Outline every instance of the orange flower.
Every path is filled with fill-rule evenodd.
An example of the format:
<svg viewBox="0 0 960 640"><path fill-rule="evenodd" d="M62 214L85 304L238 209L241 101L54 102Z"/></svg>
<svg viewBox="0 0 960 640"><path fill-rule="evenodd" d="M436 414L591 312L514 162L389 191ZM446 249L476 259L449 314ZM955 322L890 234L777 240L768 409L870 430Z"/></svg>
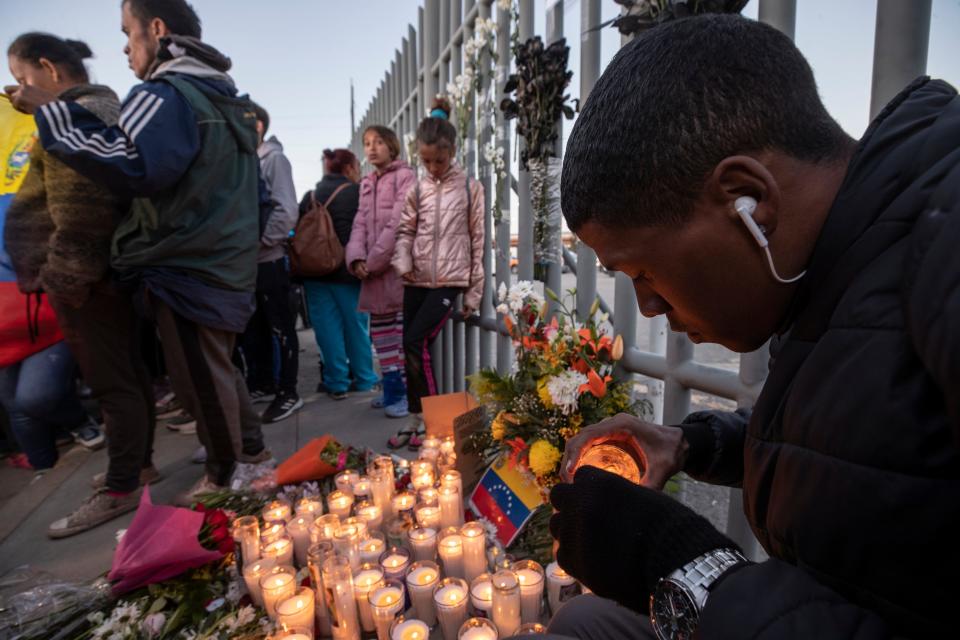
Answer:
<svg viewBox="0 0 960 640"><path fill-rule="evenodd" d="M624 345L622 335L618 335L614 341L611 353L611 357L612 357L614 361L619 361L623 357L624 351Z"/></svg>
<svg viewBox="0 0 960 640"><path fill-rule="evenodd" d="M606 395L607 387L607 382L613 380L609 375L602 379L595 371L591 369L586 374L588 378L588 382L582 385L579 390L582 393L588 391L596 397L598 398L602 398Z"/></svg>
<svg viewBox="0 0 960 640"><path fill-rule="evenodd" d="M504 316L504 322L508 332L511 336L513 335L514 325L510 317L508 316Z"/></svg>
<svg viewBox="0 0 960 640"><path fill-rule="evenodd" d="M590 370L589 366L585 360L581 358L577 358L571 365L573 369L583 374L587 375Z"/></svg>

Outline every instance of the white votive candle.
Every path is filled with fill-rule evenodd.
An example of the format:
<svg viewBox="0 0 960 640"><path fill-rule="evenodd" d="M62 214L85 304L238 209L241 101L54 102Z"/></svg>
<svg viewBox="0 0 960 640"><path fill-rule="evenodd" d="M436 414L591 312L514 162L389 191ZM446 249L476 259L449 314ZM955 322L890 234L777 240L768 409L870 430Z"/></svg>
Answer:
<svg viewBox="0 0 960 640"><path fill-rule="evenodd" d="M521 597L519 583L515 574L509 570L502 570L493 575L492 580L493 586L491 619L496 624L500 637L508 637L514 634L522 624L521 613Z"/></svg>
<svg viewBox="0 0 960 640"><path fill-rule="evenodd" d="M439 493L439 503L441 511L441 525L444 527L462 526L464 519L461 493L459 487L452 485L447 485L440 488Z"/></svg>
<svg viewBox="0 0 960 640"><path fill-rule="evenodd" d="M429 626L422 621L415 619L404 620L400 618L391 626L390 635L390 640L428 640L430 632Z"/></svg>
<svg viewBox="0 0 960 640"><path fill-rule="evenodd" d="M394 517L391 503L394 491L394 480L392 470L389 474L384 470L377 468L370 473L370 477L372 501L381 508L385 523Z"/></svg>
<svg viewBox="0 0 960 640"><path fill-rule="evenodd" d="M408 543L415 561L420 561L424 560L435 561L437 553L437 530L429 527L416 527L407 532Z"/></svg>
<svg viewBox="0 0 960 640"><path fill-rule="evenodd" d="M357 501L370 499L372 492L371 481L369 477L365 476L361 476L352 484L352 492L354 497Z"/></svg>
<svg viewBox="0 0 960 640"><path fill-rule="evenodd" d="M339 516L328 514L317 517L310 528L310 539L312 544L316 544L324 540L332 540L341 522Z"/></svg>
<svg viewBox="0 0 960 640"><path fill-rule="evenodd" d="M438 553L443 565L444 573L447 577L454 577L461 578L465 577L463 542L458 529L455 527L450 527L441 531L438 546Z"/></svg>
<svg viewBox="0 0 960 640"><path fill-rule="evenodd" d="M468 595L469 591L467 584L462 578L446 578L438 584L434 593L434 602L440 627L445 640L457 640L459 629L468 617L467 610Z"/></svg>
<svg viewBox="0 0 960 640"><path fill-rule="evenodd" d="M476 522L470 522L460 528L460 536L462 540L463 549L465 578L468 582L472 582L476 577L485 572L487 567L486 544L486 532L483 526Z"/></svg>
<svg viewBox="0 0 960 640"><path fill-rule="evenodd" d="M370 502L362 502L356 506L355 512L357 518L366 523L367 529L370 532L382 530L383 518L382 508Z"/></svg>
<svg viewBox="0 0 960 640"><path fill-rule="evenodd" d="M353 485L360 477L358 472L351 470L346 470L339 473L335 477L335 483L338 490L348 495L353 496Z"/></svg>
<svg viewBox="0 0 960 640"><path fill-rule="evenodd" d="M498 635L497 630L494 624L488 620L483 618L469 618L461 627L458 634L458 640L498 640Z"/></svg>
<svg viewBox="0 0 960 640"><path fill-rule="evenodd" d="M412 493L406 492L401 492L392 497L392 507L395 518L413 520L413 512L416 502L416 498Z"/></svg>
<svg viewBox="0 0 960 640"><path fill-rule="evenodd" d="M462 476L457 470L447 470L441 473L439 482L441 487L448 486L455 486L462 495Z"/></svg>
<svg viewBox="0 0 960 640"><path fill-rule="evenodd" d="M272 557L270 558L263 558L254 561L244 566L243 573L245 584L253 602L258 606L263 607L263 602L262 591L260 585L260 579L276 566L276 558Z"/></svg>
<svg viewBox="0 0 960 640"><path fill-rule="evenodd" d="M421 506L439 506L439 492L436 487L431 486L420 490L417 493L418 501Z"/></svg>
<svg viewBox="0 0 960 640"><path fill-rule="evenodd" d="M474 615L482 615L489 618L492 605L492 600L493 588L491 575L487 573L482 573L471 582L471 604L474 610Z"/></svg>
<svg viewBox="0 0 960 640"><path fill-rule="evenodd" d="M561 568L557 562L553 562L547 566L546 574L548 601L551 614L555 614L562 604L579 593L577 585L576 579Z"/></svg>
<svg viewBox="0 0 960 640"><path fill-rule="evenodd" d="M260 545L262 554L263 547L275 541L284 536L286 529L286 522L283 521L268 523L260 532L261 538Z"/></svg>
<svg viewBox="0 0 960 640"><path fill-rule="evenodd" d="M279 601L289 596L293 595L296 590L296 581L294 575L289 573L270 573L260 578L260 584L263 595L263 605L268 614L271 619L276 620L277 615L276 606Z"/></svg>
<svg viewBox="0 0 960 640"><path fill-rule="evenodd" d="M315 519L323 514L323 501L318 497L303 497L295 504L295 514L300 515L313 516L313 519Z"/></svg>
<svg viewBox="0 0 960 640"><path fill-rule="evenodd" d="M441 525L441 510L439 506L418 506L415 511L415 516L417 524L421 527L439 529Z"/></svg>
<svg viewBox="0 0 960 640"><path fill-rule="evenodd" d="M521 603L521 615L523 624L538 622L541 616L544 585L544 570L538 563L532 560L523 560L514 563L512 568L520 585Z"/></svg>
<svg viewBox="0 0 960 640"><path fill-rule="evenodd" d="M455 453L455 444L454 439L450 436L446 436L441 439L439 447L441 454L446 455L450 454Z"/></svg>
<svg viewBox="0 0 960 640"><path fill-rule="evenodd" d="M405 603L405 590L402 582L395 580L385 580L381 585L368 593L368 599L377 633L378 640L389 640L389 631L391 625L399 614L403 611Z"/></svg>
<svg viewBox="0 0 960 640"><path fill-rule="evenodd" d="M263 547L262 555L265 558L275 557L277 566L293 566L294 550L294 546L293 541L289 538L284 536Z"/></svg>
<svg viewBox="0 0 960 640"><path fill-rule="evenodd" d="M386 547L385 538L383 534L379 532L373 532L365 539L360 541L359 546L359 550L361 563L368 563L377 564L379 559Z"/></svg>
<svg viewBox="0 0 960 640"><path fill-rule="evenodd" d="M292 510L288 503L278 500L274 500L265 506L262 511L262 518L266 523L279 522L286 523L292 516Z"/></svg>
<svg viewBox="0 0 960 640"><path fill-rule="evenodd" d="M307 551L311 543L310 536L310 526L315 519L309 514L301 514L293 518L287 525L286 529L288 537L293 541L296 566L301 567L306 566L307 555Z"/></svg>
<svg viewBox="0 0 960 640"><path fill-rule="evenodd" d="M359 640L361 633L357 604L350 565L348 559L334 554L324 560L322 574L325 598L330 616L331 628L331 635L338 640Z"/></svg>
<svg viewBox="0 0 960 640"><path fill-rule="evenodd" d="M245 566L246 564L255 562L260 556L260 532L259 521L256 516L246 516L237 518L233 522L233 535L236 542L240 557L239 566Z"/></svg>
<svg viewBox="0 0 960 640"><path fill-rule="evenodd" d="M402 579L406 572L410 564L411 556L410 551L401 547L390 547L381 554L379 561L380 566L382 567L386 578Z"/></svg>
<svg viewBox="0 0 960 640"><path fill-rule="evenodd" d="M344 523L336 530L333 541L336 552L348 560L353 571L359 569L361 563L359 551L360 533L358 527L352 523L348 524Z"/></svg>
<svg viewBox="0 0 960 640"><path fill-rule="evenodd" d="M313 629L315 616L315 598L313 590L304 586L295 590L292 595L277 602L276 607L277 614L276 618L278 627L283 628L306 628Z"/></svg>
<svg viewBox="0 0 960 640"><path fill-rule="evenodd" d="M342 519L349 518L353 503L353 496L341 490L335 490L330 493L327 498L328 508L329 513L337 516Z"/></svg>
<svg viewBox="0 0 960 640"><path fill-rule="evenodd" d="M410 596L415 616L432 626L436 621L436 613L433 598L434 589L438 582L440 574L439 568L435 563L428 561L419 561L410 566L410 570L406 577L407 590Z"/></svg>
<svg viewBox="0 0 960 640"><path fill-rule="evenodd" d="M382 569L377 565L364 563L354 576L354 588L361 626L365 632L376 631L371 607L368 597L369 592L384 585L384 575Z"/></svg>

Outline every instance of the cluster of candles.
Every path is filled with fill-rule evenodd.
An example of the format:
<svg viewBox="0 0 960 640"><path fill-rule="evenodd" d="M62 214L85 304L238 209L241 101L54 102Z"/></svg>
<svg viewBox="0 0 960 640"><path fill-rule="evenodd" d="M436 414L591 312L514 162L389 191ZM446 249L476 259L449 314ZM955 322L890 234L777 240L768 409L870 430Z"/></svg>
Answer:
<svg viewBox="0 0 960 640"><path fill-rule="evenodd" d="M341 640L359 640L362 635L376 633L378 640L428 640L431 628L439 626L444 640L496 640L520 633L544 633L540 622L545 589L553 612L577 582L554 563L545 570L533 560L515 561L496 544L489 547L485 528L477 522L464 523L462 480L457 470L436 464L453 456L452 441L426 437L420 459L410 463L411 491L395 491L394 459L380 455L370 463L365 477L354 471L343 471L335 477L336 488L323 500L305 497L294 505L278 500L266 505L260 517L238 517L233 524L240 570L251 597L276 622L276 639L309 640L323 636ZM308 570L311 588L297 585L297 568Z"/></svg>

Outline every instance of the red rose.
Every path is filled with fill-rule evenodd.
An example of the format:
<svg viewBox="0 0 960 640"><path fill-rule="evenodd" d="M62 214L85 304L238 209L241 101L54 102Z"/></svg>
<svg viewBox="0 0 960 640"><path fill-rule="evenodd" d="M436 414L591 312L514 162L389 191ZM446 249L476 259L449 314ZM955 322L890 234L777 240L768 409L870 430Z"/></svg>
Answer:
<svg viewBox="0 0 960 640"><path fill-rule="evenodd" d="M207 510L206 506L202 503L196 503L193 507L194 510L203 513L205 513Z"/></svg>
<svg viewBox="0 0 960 640"><path fill-rule="evenodd" d="M234 551L234 540L230 537L229 537L218 542L217 549L220 553L225 555Z"/></svg>
<svg viewBox="0 0 960 640"><path fill-rule="evenodd" d="M215 510L208 513L206 520L211 526L216 527L226 526L228 524L229 520L225 513L221 510Z"/></svg>

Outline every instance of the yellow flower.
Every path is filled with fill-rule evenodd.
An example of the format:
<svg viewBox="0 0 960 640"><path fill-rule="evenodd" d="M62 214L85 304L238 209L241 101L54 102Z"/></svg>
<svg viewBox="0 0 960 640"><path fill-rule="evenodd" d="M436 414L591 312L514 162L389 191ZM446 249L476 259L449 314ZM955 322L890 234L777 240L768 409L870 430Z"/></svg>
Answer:
<svg viewBox="0 0 960 640"><path fill-rule="evenodd" d="M536 476L541 477L547 476L554 472L562 457L560 452L556 447L546 440L538 440L530 447L529 456L529 465L530 469Z"/></svg>
<svg viewBox="0 0 960 640"><path fill-rule="evenodd" d="M503 439L506 433L509 413L508 415L506 411L500 411L491 423L491 435L493 439L499 441Z"/></svg>
<svg viewBox="0 0 960 640"><path fill-rule="evenodd" d="M537 389L540 400L547 409L551 409L554 405L553 400L547 387L548 378L546 375L537 382Z"/></svg>

